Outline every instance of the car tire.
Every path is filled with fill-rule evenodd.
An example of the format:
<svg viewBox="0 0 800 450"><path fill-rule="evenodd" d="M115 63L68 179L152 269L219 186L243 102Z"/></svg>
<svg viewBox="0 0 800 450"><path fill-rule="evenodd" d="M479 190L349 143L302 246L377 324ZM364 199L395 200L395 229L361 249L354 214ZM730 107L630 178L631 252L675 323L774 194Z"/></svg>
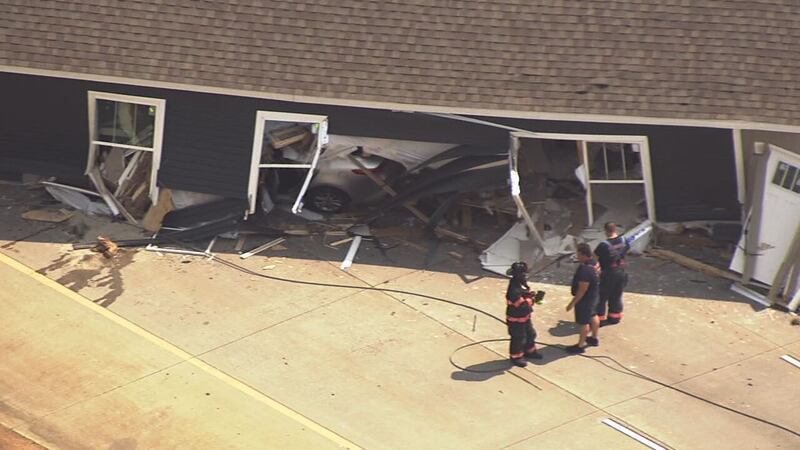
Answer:
<svg viewBox="0 0 800 450"><path fill-rule="evenodd" d="M349 206L351 199L347 193L340 189L330 186L317 186L312 188L308 191L306 204L309 208L321 213L337 213L343 211Z"/></svg>

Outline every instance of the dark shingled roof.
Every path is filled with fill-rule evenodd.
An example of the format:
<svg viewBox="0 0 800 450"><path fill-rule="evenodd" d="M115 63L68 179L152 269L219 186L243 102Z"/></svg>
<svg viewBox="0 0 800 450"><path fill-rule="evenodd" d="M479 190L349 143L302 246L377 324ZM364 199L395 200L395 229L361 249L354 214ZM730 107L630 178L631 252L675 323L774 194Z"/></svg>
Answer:
<svg viewBox="0 0 800 450"><path fill-rule="evenodd" d="M0 0L0 65L236 89L294 96L524 112L592 114L690 119L743 120L800 126L800 1L796 0L493 0L489 1L425 0L290 0L62 1Z"/></svg>

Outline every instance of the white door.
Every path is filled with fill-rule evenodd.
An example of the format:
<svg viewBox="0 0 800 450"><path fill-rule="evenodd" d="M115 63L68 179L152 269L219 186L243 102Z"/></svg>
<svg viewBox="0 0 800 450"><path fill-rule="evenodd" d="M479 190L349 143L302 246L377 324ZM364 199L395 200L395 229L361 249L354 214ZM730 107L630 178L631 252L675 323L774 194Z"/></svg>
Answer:
<svg viewBox="0 0 800 450"><path fill-rule="evenodd" d="M752 259L754 265L753 278L758 281L770 285L783 261L800 222L800 155L792 153L778 147L770 145L766 158L766 182L763 199L753 199L753 202L762 201L762 210L758 240L758 248ZM731 263L731 269L742 272L744 267L744 232Z"/></svg>

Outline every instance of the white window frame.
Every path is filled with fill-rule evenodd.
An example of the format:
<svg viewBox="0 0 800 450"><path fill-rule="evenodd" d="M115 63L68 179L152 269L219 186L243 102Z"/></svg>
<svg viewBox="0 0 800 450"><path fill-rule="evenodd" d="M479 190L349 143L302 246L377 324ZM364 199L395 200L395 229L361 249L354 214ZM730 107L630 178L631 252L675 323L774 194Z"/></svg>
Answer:
<svg viewBox="0 0 800 450"><path fill-rule="evenodd" d="M319 158L322 147L327 143L328 133L327 135L328 121L327 116L290 113L270 111L257 111L256 118L248 193L249 213L255 213L260 169L264 168L297 170L298 169L308 169L306 177L295 201L292 208L292 213L297 214L302 210L303 204L302 200L314 174ZM310 164L261 164L265 125L266 121L275 121L314 124L318 125L316 147Z"/></svg>
<svg viewBox="0 0 800 450"><path fill-rule="evenodd" d="M647 215L651 221L656 222L655 206L652 177L649 141L648 136L632 135L590 135L578 134L544 133L521 131L514 131L510 133L512 142L512 150L509 154L511 171L511 186L512 196L519 195L519 176L516 170L516 163L512 160L517 157L514 148L519 138L528 138L576 141L580 143L583 172L587 185L585 202L587 210L588 226L592 226L594 219L592 204L592 185L611 184L638 184L643 185L645 195ZM592 180L589 175L588 158L588 142L634 144L639 145L642 168L642 180ZM529 221L529 227L532 233L536 230ZM521 203L517 203L519 210Z"/></svg>
<svg viewBox="0 0 800 450"><path fill-rule="evenodd" d="M598 136L598 137L582 140L581 145L584 175L589 187L587 190L587 212L590 224L594 224L594 213L592 205L592 185L614 185L635 184L642 185L644 189L646 202L646 206L648 217L651 221L655 222L655 213L654 196L652 188L652 178L649 145L649 140L644 136ZM642 167L642 179L592 179L590 176L588 149L588 143L603 143L626 144L638 145L640 156L640 163Z"/></svg>
<svg viewBox="0 0 800 450"><path fill-rule="evenodd" d="M141 151L152 152L152 158L149 195L152 202L157 203L159 192L157 182L158 172L160 165L162 151L166 101L163 99L134 96L112 93L93 91L88 91L88 105L89 147L86 171L87 176L94 168L96 164L97 146L106 146ZM110 143L98 140L97 131L96 105L98 100L105 100L123 103L130 103L155 107L155 115L153 135L153 144L152 148L122 144Z"/></svg>

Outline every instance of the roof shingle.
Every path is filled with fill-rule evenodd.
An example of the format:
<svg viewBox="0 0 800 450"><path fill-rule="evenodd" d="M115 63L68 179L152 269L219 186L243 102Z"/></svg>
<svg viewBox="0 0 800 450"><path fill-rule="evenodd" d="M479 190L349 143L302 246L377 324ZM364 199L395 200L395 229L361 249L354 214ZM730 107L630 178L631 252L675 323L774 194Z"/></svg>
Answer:
<svg viewBox="0 0 800 450"><path fill-rule="evenodd" d="M259 92L355 100L527 112L621 115L669 118L741 120L800 125L800 3L796 0L626 0L571 1L567 0L497 0L487 1L381 0L205 1L185 0L166 2L127 0L42 1L0 0L0 65L239 89L249 85Z"/></svg>

